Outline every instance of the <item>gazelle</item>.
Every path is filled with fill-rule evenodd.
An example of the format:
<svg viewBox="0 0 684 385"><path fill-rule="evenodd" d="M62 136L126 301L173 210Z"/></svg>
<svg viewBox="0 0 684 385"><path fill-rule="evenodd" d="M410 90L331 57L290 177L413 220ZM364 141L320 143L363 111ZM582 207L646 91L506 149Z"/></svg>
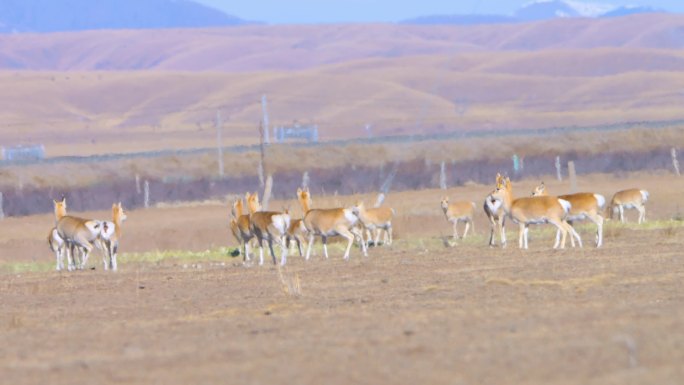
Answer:
<svg viewBox="0 0 684 385"><path fill-rule="evenodd" d="M372 233L375 233L373 245L378 247L380 235L380 230L384 231L384 239L383 243L386 245L391 245L393 240L392 227L392 218L394 214L394 209L387 207L377 207L366 209L363 202L357 202L356 206L358 209L358 218L367 232L368 239L371 239Z"/></svg>
<svg viewBox="0 0 684 385"><path fill-rule="evenodd" d="M285 213L270 211L259 211L251 213L249 217L250 227L258 242L260 253L260 260L259 264L263 266L263 240L267 241L274 265L277 263L273 247L273 241L280 243L282 248L281 255L281 266L286 265L288 248L287 250L286 239L287 231L290 226L290 218L289 214ZM256 202L255 206L260 206L258 200L258 194L254 193L250 198L252 202Z"/></svg>
<svg viewBox="0 0 684 385"><path fill-rule="evenodd" d="M597 225L596 243L596 247L601 247L603 240L602 232L604 219L601 213L607 201L603 195L592 193L581 192L572 194L561 195L557 198L566 200L572 204L566 220L572 226L573 221L588 219ZM544 182L542 182L532 191L532 196L544 196L548 195ZM560 235L557 232L557 237Z"/></svg>
<svg viewBox="0 0 684 385"><path fill-rule="evenodd" d="M513 221L519 224L519 248L528 249L528 238L529 224L533 224L550 223L557 227L561 233L561 240L557 238L553 248L558 248L560 240L560 248L564 248L568 232L575 236L577 234L572 227L568 225L565 219L571 207L570 202L554 197L547 196L535 197L513 198L512 185L509 178L502 178L491 195L494 200L501 201L506 214L510 216Z"/></svg>
<svg viewBox="0 0 684 385"><path fill-rule="evenodd" d="M231 228L242 247L243 257L243 262L250 262L250 243L254 237L250 223L250 214L257 212L260 208L258 200L257 193L251 194L249 192L245 194L245 198L248 208L248 213L245 215L242 199L236 200L233 204L233 211L234 218L231 222Z"/></svg>
<svg viewBox="0 0 684 385"><path fill-rule="evenodd" d="M492 198L491 193L485 197L483 208L490 224L490 231L489 246L494 247L494 235L496 230L499 230L501 246L506 248L506 243L505 222L506 214L503 208L502 202ZM497 186L503 181L503 177L497 172L496 182Z"/></svg>
<svg viewBox="0 0 684 385"><path fill-rule="evenodd" d="M476 207L474 202L466 201L460 201L449 203L449 198L445 196L441 200L441 207L448 222L452 223L453 227L453 239L459 239L457 228L458 222L465 222L465 228L462 236L462 240L466 238L470 226L472 226L474 232L474 226L473 219L475 207Z"/></svg>
<svg viewBox="0 0 684 385"><path fill-rule="evenodd" d="M64 267L64 255L66 247L65 242L59 235L56 227L53 227L50 231L47 238L49 247L56 257L56 270L61 271ZM55 226L62 217L67 216L66 205L66 200L64 196L61 201L53 200L55 219Z"/></svg>
<svg viewBox="0 0 684 385"><path fill-rule="evenodd" d="M303 256L302 249L302 244L307 245L306 239L308 235L308 231L304 225L303 218L297 219L291 219L290 225L287 231L287 242L288 246L292 247L293 243L296 243L299 253L300 257Z"/></svg>
<svg viewBox="0 0 684 385"><path fill-rule="evenodd" d="M639 212L638 223L640 224L645 222L645 218L646 212L644 204L649 200L649 191L634 188L616 192L613 196L609 207L608 207L611 220L616 211L618 212L621 223L625 223L624 210L627 209L635 209Z"/></svg>
<svg viewBox="0 0 684 385"><path fill-rule="evenodd" d="M101 234L102 222L98 220L85 219L68 215L63 217L58 221L56 226L58 234L65 242L65 247L68 259L69 269L71 270L74 265L74 253L77 248L81 250L83 255L80 263L78 269L84 269L87 263L88 258L92 250L94 245L98 240Z"/></svg>
<svg viewBox="0 0 684 385"><path fill-rule="evenodd" d="M348 208L314 209L310 208L312 201L308 188L304 189L299 188L297 192L299 201L305 214L303 221L309 235L307 251L305 259L308 260L310 256L312 246L316 235L321 236L322 240L325 258L328 259L327 242L327 238L333 236L342 236L348 240L348 244L344 254L344 259L348 261L350 250L356 236L360 239L363 255L367 257L367 249L359 229L354 226L359 221L358 214L358 208L354 207Z"/></svg>
<svg viewBox="0 0 684 385"><path fill-rule="evenodd" d="M117 256L119 244L122 234L122 222L128 218L121 203L121 202L112 205L112 221L103 221L100 236L104 251L103 258L104 270L108 270L110 268L115 272L117 269Z"/></svg>

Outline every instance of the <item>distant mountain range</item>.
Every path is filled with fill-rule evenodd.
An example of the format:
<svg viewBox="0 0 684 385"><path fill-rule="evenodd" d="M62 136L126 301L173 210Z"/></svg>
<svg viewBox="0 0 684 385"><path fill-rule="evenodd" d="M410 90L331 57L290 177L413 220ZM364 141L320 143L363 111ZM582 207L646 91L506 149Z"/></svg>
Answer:
<svg viewBox="0 0 684 385"><path fill-rule="evenodd" d="M591 18L604 18L624 16L635 14L666 12L649 6L614 6L595 3L588 3L566 0L538 0L526 4L517 10L514 14L509 16L499 15L437 15L425 16L404 20L401 24L456 24L460 25L491 24L524 22L555 19L560 18L574 18L578 17Z"/></svg>
<svg viewBox="0 0 684 385"><path fill-rule="evenodd" d="M142 29L204 27L242 25L250 22L189 0L66 0L62 1L48 0L0 0L0 33L73 31L101 29Z"/></svg>

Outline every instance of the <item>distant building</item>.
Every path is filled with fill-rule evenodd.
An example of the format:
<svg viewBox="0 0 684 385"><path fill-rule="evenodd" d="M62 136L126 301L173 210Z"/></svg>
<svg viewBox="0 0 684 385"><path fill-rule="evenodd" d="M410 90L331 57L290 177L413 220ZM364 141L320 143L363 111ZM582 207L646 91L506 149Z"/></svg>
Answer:
<svg viewBox="0 0 684 385"><path fill-rule="evenodd" d="M318 129L317 125L300 125L297 123L291 126L282 126L273 128L273 141L276 143L281 143L291 139L303 139L310 143L315 143L319 142Z"/></svg>
<svg viewBox="0 0 684 385"><path fill-rule="evenodd" d="M45 158L45 145L33 145L31 146L22 146L4 147L0 147L0 159L11 162L16 161L41 160Z"/></svg>

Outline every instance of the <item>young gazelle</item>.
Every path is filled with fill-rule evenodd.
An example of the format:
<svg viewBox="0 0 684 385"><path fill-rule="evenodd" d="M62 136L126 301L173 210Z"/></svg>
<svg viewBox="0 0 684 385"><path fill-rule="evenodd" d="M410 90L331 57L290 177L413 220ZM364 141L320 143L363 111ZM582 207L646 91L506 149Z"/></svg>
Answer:
<svg viewBox="0 0 684 385"><path fill-rule="evenodd" d="M366 209L363 202L359 201L356 206L358 209L358 216L363 226L367 232L367 236L369 240L374 239L373 243L374 247L379 245L380 231L384 231L384 239L383 243L386 245L391 245L393 240L392 227L392 219L394 212L393 208L385 207L377 207ZM372 233L375 233L375 237L372 238Z"/></svg>
<svg viewBox="0 0 684 385"><path fill-rule="evenodd" d="M122 206L121 202L112 205L112 221L103 221L100 237L103 246L104 252L103 258L104 270L108 270L110 267L113 271L117 271L117 256L119 244L122 235L121 231L122 227L122 222L128 218Z"/></svg>
<svg viewBox="0 0 684 385"><path fill-rule="evenodd" d="M621 191L615 193L611 200L610 206L608 207L611 220L615 212L619 213L619 216L621 223L625 223L624 213L624 209L635 209L639 212L638 223L640 224L644 222L646 213L645 204L649 197L648 191L634 188Z"/></svg>
<svg viewBox="0 0 684 385"><path fill-rule="evenodd" d="M306 248L307 243L306 239L308 235L306 228L304 225L303 218L297 219L291 219L290 225L287 231L287 242L288 246L292 247L295 243L298 249L300 257L303 256L302 249L302 243Z"/></svg>
<svg viewBox="0 0 684 385"><path fill-rule="evenodd" d="M367 257L367 250L360 230L354 226L359 221L358 214L358 209L354 206L350 208L314 209L310 209L312 201L308 188L304 189L298 189L298 198L305 216L303 221L309 235L307 251L305 259L308 260L310 256L312 246L316 235L321 236L324 250L324 255L326 259L328 258L327 243L327 238L333 236L342 236L348 240L348 244L344 256L345 261L349 259L350 250L356 236L360 241L363 255Z"/></svg>
<svg viewBox="0 0 684 385"><path fill-rule="evenodd" d="M53 227L50 231L47 238L49 247L56 257L56 270L59 271L64 269L64 255L66 246L64 240L59 235L56 227ZM61 201L53 200L55 219L55 224L63 217L67 215L65 197L63 197Z"/></svg>
<svg viewBox="0 0 684 385"><path fill-rule="evenodd" d="M483 205L484 211L490 223L490 231L489 246L491 247L495 246L494 237L495 231L498 230L500 237L501 246L502 248L506 247L507 241L506 242L505 223L506 214L503 208L502 202L494 199L490 193L485 198ZM498 185L502 183L503 177L497 172L496 183Z"/></svg>
<svg viewBox="0 0 684 385"><path fill-rule="evenodd" d="M249 218L251 231L256 237L258 242L260 253L260 260L259 264L263 266L263 241L267 240L274 265L277 263L273 247L274 241L280 244L282 248L281 255L281 266L286 265L288 248L287 250L286 239L287 231L290 226L290 218L289 214L285 213L269 211L258 211L250 214ZM256 201L256 205L260 206L258 202L258 196L256 193L249 198L253 201Z"/></svg>
<svg viewBox="0 0 684 385"><path fill-rule="evenodd" d="M74 264L75 250L79 248L82 254L82 258L78 267L80 269L84 269L87 263L88 258L94 246L94 243L98 242L101 234L102 222L97 220L85 219L68 215L61 218L56 225L58 236L64 240L66 252L68 258L69 270L74 269Z"/></svg>
<svg viewBox="0 0 684 385"><path fill-rule="evenodd" d="M602 235L602 231L604 220L601 214L606 202L605 197L599 194L582 192L582 193L567 194L558 196L559 199L564 199L571 203L571 207L568 215L566 219L571 226L574 221L588 219L597 225L596 243L596 247L601 247L603 239ZM544 196L548 195L544 182L543 182L532 191L532 196ZM557 237L561 234L557 233Z"/></svg>
<svg viewBox="0 0 684 385"><path fill-rule="evenodd" d="M462 236L462 240L466 238L470 226L472 225L474 232L474 225L473 221L474 211L476 206L474 202L466 201L458 201L453 203L449 203L449 197L443 197L441 201L441 207L448 222L452 223L453 227L453 239L459 239L457 228L458 222L465 222L465 228Z"/></svg>
<svg viewBox="0 0 684 385"><path fill-rule="evenodd" d="M496 188L491 195L494 200L501 201L506 214L510 216L513 221L519 224L519 248L528 248L528 236L529 224L551 223L559 229L561 233L561 240L557 238L553 248L558 248L560 240L560 247L564 248L568 231L575 236L574 229L568 225L565 219L571 207L570 201L548 196L536 197L513 198L512 185L509 178L502 178L501 183L498 183Z"/></svg>

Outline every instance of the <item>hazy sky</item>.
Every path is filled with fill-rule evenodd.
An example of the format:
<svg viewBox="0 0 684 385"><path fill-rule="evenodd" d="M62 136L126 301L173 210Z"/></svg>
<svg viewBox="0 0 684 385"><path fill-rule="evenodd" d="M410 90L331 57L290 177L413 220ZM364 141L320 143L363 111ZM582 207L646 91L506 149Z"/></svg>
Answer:
<svg viewBox="0 0 684 385"><path fill-rule="evenodd" d="M270 23L310 23L353 22L392 22L414 17L435 14L457 14L480 13L509 14L529 0L195 0L220 9L228 13L245 19L263 21ZM684 12L684 0L604 0L590 1L574 0L580 2L622 5L646 5L664 9L674 12Z"/></svg>

